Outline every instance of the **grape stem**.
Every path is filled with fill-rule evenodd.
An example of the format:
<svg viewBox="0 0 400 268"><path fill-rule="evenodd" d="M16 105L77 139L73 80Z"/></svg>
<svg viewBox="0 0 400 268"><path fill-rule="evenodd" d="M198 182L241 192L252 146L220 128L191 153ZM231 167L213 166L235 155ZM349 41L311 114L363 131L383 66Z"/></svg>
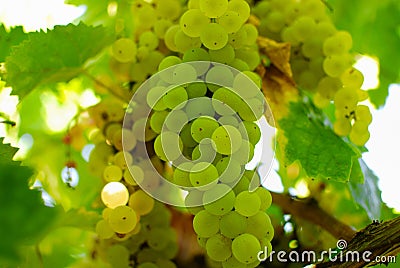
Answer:
<svg viewBox="0 0 400 268"><path fill-rule="evenodd" d="M356 232L353 228L340 221L325 211L320 207L315 199L311 198L303 199L299 199L289 195L285 194L271 192L273 203L281 207L284 212L292 215L306 220L314 224L319 226L324 229L337 239L344 239L349 242L354 236Z"/></svg>
<svg viewBox="0 0 400 268"><path fill-rule="evenodd" d="M8 120L2 120L4 121L0 121L0 124L7 124L12 126L13 128L16 124L16 123L12 121Z"/></svg>
<svg viewBox="0 0 400 268"><path fill-rule="evenodd" d="M92 75L86 70L83 70L83 74L87 76L89 78L94 82L99 85L105 88L110 93L117 98L125 102L127 101L124 96L121 95L117 92L111 87L105 84Z"/></svg>

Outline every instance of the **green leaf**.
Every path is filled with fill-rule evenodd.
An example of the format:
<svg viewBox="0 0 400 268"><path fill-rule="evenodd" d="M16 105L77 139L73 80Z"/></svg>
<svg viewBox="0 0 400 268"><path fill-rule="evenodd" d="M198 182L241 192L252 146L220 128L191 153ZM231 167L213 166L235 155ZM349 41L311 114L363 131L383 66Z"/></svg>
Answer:
<svg viewBox="0 0 400 268"><path fill-rule="evenodd" d="M7 165L19 165L19 163L17 162L12 161L13 157L18 150L18 148L15 148L11 146L8 144L4 144L4 138L0 138L0 164Z"/></svg>
<svg viewBox="0 0 400 268"><path fill-rule="evenodd" d="M9 54L12 46L14 46L20 43L28 37L28 34L23 31L23 27L19 26L12 28L8 31L5 29L4 25L0 25L0 62L4 62L6 58Z"/></svg>
<svg viewBox="0 0 400 268"><path fill-rule="evenodd" d="M400 15L399 17L400 7L397 0L387 0L383 1L377 0L372 0L367 3L362 0L356 0L352 1L350 6L348 0L331 0L334 11L335 22L340 29L344 29L350 32L353 38L353 49L362 54L372 55L378 57L380 66L380 85L378 89L370 91L370 97L372 102L378 107L384 105L388 92L388 86L392 83L400 82L400 55L398 52L400 45L400 35L396 34L400 25Z"/></svg>
<svg viewBox="0 0 400 268"><path fill-rule="evenodd" d="M44 206L38 191L33 191L28 188L28 179L32 176L33 172L30 168L16 165L15 163L9 164L10 160L15 149L8 145L1 144L1 152L6 152L2 155L5 157L0 163L0 238L0 259L4 259L8 261L17 261L19 257L17 252L20 245L31 244L44 233L51 224L56 214L55 209Z"/></svg>
<svg viewBox="0 0 400 268"><path fill-rule="evenodd" d="M97 55L105 46L109 45L112 39L106 28L100 26L93 27L80 23L79 25L55 26L54 30L49 30L47 33L42 31L30 34L28 39L12 49L10 56L6 58L7 80L7 84L13 88L14 93L18 95L22 98L36 87L42 84L51 83L70 80L82 72L85 63L89 59Z"/></svg>
<svg viewBox="0 0 400 268"><path fill-rule="evenodd" d="M349 187L351 192L354 199L359 205L365 209L368 215L371 220L376 220L380 219L382 202L381 196L381 192L378 186L378 177L369 168L361 158L359 162L365 177L363 184L361 183L350 182Z"/></svg>
<svg viewBox="0 0 400 268"><path fill-rule="evenodd" d="M343 182L349 181L354 160L359 156L352 148L333 132L331 128L324 125L320 118L316 118L315 111L311 112L307 106L303 103L291 103L289 115L279 121L279 125L287 141L280 144L286 165L298 160L306 173L309 177L318 178L325 178Z"/></svg>

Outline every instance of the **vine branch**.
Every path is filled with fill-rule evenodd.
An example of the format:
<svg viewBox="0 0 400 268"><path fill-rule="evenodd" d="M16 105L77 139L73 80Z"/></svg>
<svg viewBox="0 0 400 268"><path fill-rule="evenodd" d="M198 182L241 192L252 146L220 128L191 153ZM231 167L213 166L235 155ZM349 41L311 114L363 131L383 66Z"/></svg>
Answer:
<svg viewBox="0 0 400 268"><path fill-rule="evenodd" d="M349 241L355 236L356 232L353 228L340 221L322 209L318 204L315 199L310 198L306 199L298 199L291 196L287 194L283 194L271 192L273 203L281 207L283 211L292 215L306 220L312 223L321 227L327 231L337 239L343 239Z"/></svg>

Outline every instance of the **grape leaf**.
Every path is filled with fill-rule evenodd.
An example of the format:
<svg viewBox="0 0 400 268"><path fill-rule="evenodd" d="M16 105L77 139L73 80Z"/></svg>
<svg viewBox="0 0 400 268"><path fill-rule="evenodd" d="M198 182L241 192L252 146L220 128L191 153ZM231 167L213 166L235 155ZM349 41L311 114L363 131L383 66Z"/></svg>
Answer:
<svg viewBox="0 0 400 268"><path fill-rule="evenodd" d="M333 132L331 128L324 125L315 113L309 110L305 103L295 102L290 103L290 110L289 114L278 122L284 136L280 138L280 144L283 154L285 163L288 164L298 160L308 176L315 178L325 178L343 182L349 181L353 163L358 155L352 148Z"/></svg>
<svg viewBox="0 0 400 268"><path fill-rule="evenodd" d="M12 161L12 159L15 154L18 150L18 148L15 148L11 146L8 144L4 144L4 138L0 138L0 164L9 165L19 165L19 163L17 162Z"/></svg>
<svg viewBox="0 0 400 268"><path fill-rule="evenodd" d="M9 55L11 47L16 45L18 44L27 38L28 34L23 31L23 27L19 26L12 28L8 31L5 29L4 25L0 25L0 62L4 62L7 55L8 56Z"/></svg>
<svg viewBox="0 0 400 268"><path fill-rule="evenodd" d="M113 40L105 27L92 27L81 23L78 25L56 26L52 31L31 33L28 39L13 48L10 55L6 58L7 80L7 84L13 88L14 93L18 95L22 98L38 85L63 81L68 81L82 72L83 66L87 60L95 56L106 46Z"/></svg>
<svg viewBox="0 0 400 268"><path fill-rule="evenodd" d="M360 183L350 182L349 187L351 192L354 199L359 205L365 209L368 215L371 220L380 220L382 201L381 196L381 192L378 186L378 177L369 168L364 161L360 159L359 163L361 167L364 174L364 183Z"/></svg>
<svg viewBox="0 0 400 268"><path fill-rule="evenodd" d="M2 159L0 162L0 220L0 258L9 261L17 261L19 257L18 253L18 247L25 244L31 244L44 233L51 224L56 214L56 210L45 206L41 200L39 192L28 189L28 179L32 176L33 172L30 168L22 166L16 166L16 164L10 164L12 156L12 152L16 149L6 144L1 144Z"/></svg>
<svg viewBox="0 0 400 268"><path fill-rule="evenodd" d="M380 67L380 84L378 90L369 90L371 101L378 107L384 105L388 94L388 86L392 83L400 82L400 55L397 50L400 46L400 34L398 34L398 28L400 25L400 7L397 0L380 1L378 0L370 0L367 5L364 0L353 0L350 6L347 0L331 0L334 11L335 22L340 29L345 29L351 33L353 38L353 49L358 52L364 54L378 56Z"/></svg>

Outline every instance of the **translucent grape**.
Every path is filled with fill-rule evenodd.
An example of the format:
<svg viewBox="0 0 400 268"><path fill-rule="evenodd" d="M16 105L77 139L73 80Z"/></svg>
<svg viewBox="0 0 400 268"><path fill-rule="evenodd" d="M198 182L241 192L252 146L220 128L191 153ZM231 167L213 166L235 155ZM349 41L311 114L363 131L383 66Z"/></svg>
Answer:
<svg viewBox="0 0 400 268"><path fill-rule="evenodd" d="M235 51L233 46L229 44L218 50L210 50L209 53L211 61L215 62L219 62L225 64L230 64L235 58Z"/></svg>
<svg viewBox="0 0 400 268"><path fill-rule="evenodd" d="M357 121L362 121L366 123L366 124L370 124L372 121L372 115L368 106L362 105L358 105L356 108L355 112L355 116Z"/></svg>
<svg viewBox="0 0 400 268"><path fill-rule="evenodd" d="M214 142L215 148L217 152L225 155L229 155L237 151L240 147L242 143L242 138L240 133L238 129L232 126L226 125L228 126L221 126L216 129L213 133L212 135L212 139Z"/></svg>
<svg viewBox="0 0 400 268"><path fill-rule="evenodd" d="M139 46L142 47L147 47L149 50L153 50L157 48L159 43L159 40L157 36L154 32L150 31L145 31L147 32L142 33L139 38Z"/></svg>
<svg viewBox="0 0 400 268"><path fill-rule="evenodd" d="M212 133L219 127L219 124L214 118L206 116L202 116L200 117L195 119L192 124L191 127L191 133L193 138L196 142L200 142L202 139L207 138L211 138Z"/></svg>
<svg viewBox="0 0 400 268"><path fill-rule="evenodd" d="M271 194L268 190L263 187L258 187L256 191L254 192L259 196L261 203L260 210L263 211L264 211L270 207L272 203L272 198Z"/></svg>
<svg viewBox="0 0 400 268"><path fill-rule="evenodd" d="M268 215L263 211L259 211L258 213L252 216L247 218L247 226L246 233L248 233L254 235L257 239L261 239L266 236L273 237L274 232L271 221Z"/></svg>
<svg viewBox="0 0 400 268"><path fill-rule="evenodd" d="M250 234L245 233L235 238L232 243L232 253L235 258L239 261L246 264L253 263L251 262L257 261L257 255L261 249L261 247L260 243L256 237Z"/></svg>
<svg viewBox="0 0 400 268"><path fill-rule="evenodd" d="M192 99L188 102L185 108L185 110L188 116L189 120L202 116L208 116L213 117L215 113L215 111L212 104L211 99L210 99L206 97L201 97L203 98L198 98Z"/></svg>
<svg viewBox="0 0 400 268"><path fill-rule="evenodd" d="M326 74L332 77L339 77L345 70L351 66L351 63L346 55L332 55L325 58L325 59L323 63L323 69Z"/></svg>
<svg viewBox="0 0 400 268"><path fill-rule="evenodd" d="M153 208L155 203L154 199L142 190L138 190L132 194L131 195L129 199L129 205L137 214L141 215L145 215L149 213L150 213Z"/></svg>
<svg viewBox="0 0 400 268"><path fill-rule="evenodd" d="M119 166L114 165L110 165L105 168L103 172L103 177L107 182L111 182L115 181L116 182L121 180L123 175L122 170Z"/></svg>
<svg viewBox="0 0 400 268"><path fill-rule="evenodd" d="M148 93L146 98L147 102L147 103L153 110L157 111L161 111L166 109L167 108L164 102L163 101L163 97L166 91L166 88L161 86L157 86L152 88L151 88Z"/></svg>
<svg viewBox="0 0 400 268"><path fill-rule="evenodd" d="M195 98L202 97L206 94L207 90L207 87L205 83L201 82L196 82L198 83L192 83L188 85L186 89L188 97L189 98Z"/></svg>
<svg viewBox="0 0 400 268"><path fill-rule="evenodd" d="M226 11L228 7L228 0L200 0L199 3L200 10L208 17L211 18L215 18L219 17L226 12Z"/></svg>
<svg viewBox="0 0 400 268"><path fill-rule="evenodd" d="M170 20L162 19L161 19L156 21L153 28L154 30L154 32L158 38L163 39L164 39L166 33L168 29L172 26L172 22Z"/></svg>
<svg viewBox="0 0 400 268"><path fill-rule="evenodd" d="M235 195L231 188L225 184L217 184L211 189L204 192L203 198L204 206L205 210L214 215L218 215L219 216L224 215L231 211L234 205L235 199Z"/></svg>
<svg viewBox="0 0 400 268"><path fill-rule="evenodd" d="M243 140L244 139L250 140L249 141L250 143L255 146L257 144L261 137L261 131L259 127L255 122L249 121L242 121L239 125L239 131L241 132Z"/></svg>
<svg viewBox="0 0 400 268"><path fill-rule="evenodd" d="M193 140L191 133L191 123L184 125L180 133L180 135L182 142L185 147L194 147L198 144L197 142Z"/></svg>
<svg viewBox="0 0 400 268"><path fill-rule="evenodd" d="M170 131L177 132L177 133L181 131L183 127L187 124L188 120L187 114L184 111L180 110L174 110L170 112L165 121L165 125ZM183 141L184 145L186 144Z"/></svg>
<svg viewBox="0 0 400 268"><path fill-rule="evenodd" d="M158 134L161 133L162 128L165 120L169 113L169 112L165 110L163 111L156 111L151 115L150 120L150 126L154 132Z"/></svg>
<svg viewBox="0 0 400 268"><path fill-rule="evenodd" d="M214 160L216 156L216 152L212 143L212 139L203 139L199 144L199 145L195 147L192 153L192 160L196 160L196 163L201 162L205 162L212 163Z"/></svg>
<svg viewBox="0 0 400 268"><path fill-rule="evenodd" d="M352 68L347 69L341 76L340 78L344 86L347 87L356 89L357 88L361 88L361 85L362 87L364 81L364 77L362 73L358 70L356 68L352 67Z"/></svg>
<svg viewBox="0 0 400 268"><path fill-rule="evenodd" d="M202 210L196 214L193 220L193 226L194 230L199 236L208 238L216 234L219 230L219 217L211 214L208 212L204 210Z"/></svg>
<svg viewBox="0 0 400 268"><path fill-rule="evenodd" d="M173 83L177 85L188 83L195 81L196 81L197 77L197 72L195 68L191 64L183 63L174 68L173 73ZM181 93L184 94L186 93Z"/></svg>
<svg viewBox="0 0 400 268"><path fill-rule="evenodd" d="M109 223L105 220L100 220L96 225L96 229L95 227L96 232L101 239L108 239L112 237L113 237L114 233L113 229L110 227Z"/></svg>
<svg viewBox="0 0 400 268"><path fill-rule="evenodd" d="M248 217L255 215L259 210L261 205L261 201L259 197L256 193L252 193L245 191L240 193L236 196L235 206L235 210L242 215Z"/></svg>
<svg viewBox="0 0 400 268"><path fill-rule="evenodd" d="M178 52L179 50L176 45L175 41L175 37L177 32L180 31L180 26L178 25L173 25L167 30L165 34L164 39L165 44L168 49L174 52Z"/></svg>
<svg viewBox="0 0 400 268"><path fill-rule="evenodd" d="M181 186L190 187L192 186L190 181L189 174L190 176L190 171L193 166L194 165L190 162L186 162L181 164L174 170L173 179L174 183Z"/></svg>
<svg viewBox="0 0 400 268"><path fill-rule="evenodd" d="M180 16L182 8L181 3L179 0L163 0L161 1L156 1L156 12L158 16L165 19L174 20L178 18Z"/></svg>
<svg viewBox="0 0 400 268"><path fill-rule="evenodd" d="M186 101L188 98L186 90L181 86L177 86L179 87L176 87L167 91L163 97L163 101L167 108L172 109L173 109L179 105L180 104Z"/></svg>
<svg viewBox="0 0 400 268"><path fill-rule="evenodd" d="M113 57L118 61L124 63L131 62L135 61L135 59L137 51L136 43L132 40L127 38L121 38L119 39L113 43L112 47Z"/></svg>
<svg viewBox="0 0 400 268"><path fill-rule="evenodd" d="M108 182L103 188L101 194L101 199L104 204L109 208L113 208L124 205L128 202L129 197L129 193L128 190L122 183L118 182Z"/></svg>
<svg viewBox="0 0 400 268"><path fill-rule="evenodd" d="M111 211L108 219L110 226L114 231L118 233L125 234L130 232L136 227L137 221L137 216L134 210L131 208L127 206L118 206Z"/></svg>
<svg viewBox="0 0 400 268"><path fill-rule="evenodd" d="M226 261L222 262L222 267L225 268L246 268L248 267L247 264L242 263L237 260L234 256L229 257ZM268 3L263 1L261 2L258 3Z"/></svg>
<svg viewBox="0 0 400 268"><path fill-rule="evenodd" d="M206 25L201 33L200 38L204 46L211 50L215 50L223 48L227 43L228 41L228 34L224 27L216 23L208 23L210 24Z"/></svg>
<svg viewBox="0 0 400 268"><path fill-rule="evenodd" d="M349 135L352 126L351 125L351 121L346 118L341 118L337 120L336 120L333 126L334 131L337 135L341 136L345 136Z"/></svg>
<svg viewBox="0 0 400 268"><path fill-rule="evenodd" d="M249 67L250 70L254 70L260 63L260 56L257 50L256 50L249 48L242 48L236 50L236 57L246 62Z"/></svg>
<svg viewBox="0 0 400 268"><path fill-rule="evenodd" d="M246 1L242 0L233 0L229 1L227 10L229 11L233 11L238 13L242 23L246 22L247 20L250 16L250 7L248 3Z"/></svg>
<svg viewBox="0 0 400 268"><path fill-rule="evenodd" d="M214 165L207 162L199 162L194 165L191 171L190 176L190 180L193 186L195 187L204 186L212 183L216 185L218 177L218 172Z"/></svg>
<svg viewBox="0 0 400 268"><path fill-rule="evenodd" d="M106 252L106 256L107 260L111 265L114 268L128 268L129 266L129 254L130 256L129 250L125 247L121 245L117 244L116 244L109 247Z"/></svg>
<svg viewBox="0 0 400 268"><path fill-rule="evenodd" d="M227 238L220 234L216 234L209 238L206 243L206 248L207 254L212 260L217 261L224 261L228 259L232 254L231 247L232 243L231 239Z"/></svg>
<svg viewBox="0 0 400 268"><path fill-rule="evenodd" d="M216 167L220 175L220 181L224 183L229 183L233 182L237 180L241 177L242 173L242 168L239 162L234 159L230 157L225 157L223 158L217 162Z"/></svg>
<svg viewBox="0 0 400 268"><path fill-rule="evenodd" d="M333 36L329 37L324 41L323 46L323 51L326 56L328 56L347 53L350 49L352 46L352 38L350 34L348 32L344 31L337 31Z"/></svg>
<svg viewBox="0 0 400 268"><path fill-rule="evenodd" d="M209 22L209 18L203 14L203 12L198 9L190 9L184 13L180 19L180 26L183 32L190 37L200 37L200 35L204 28Z"/></svg>
<svg viewBox="0 0 400 268"><path fill-rule="evenodd" d="M225 29L228 33L232 33L236 32L241 28L242 24L243 23L241 18L240 17L239 13L238 13L234 11L226 11L219 19L219 21L218 21L221 26L225 28Z"/></svg>
<svg viewBox="0 0 400 268"><path fill-rule="evenodd" d="M229 44L233 46L236 49L238 49L244 46L248 42L246 29L243 25L238 31L234 33L230 33L228 36L228 40Z"/></svg>
<svg viewBox="0 0 400 268"><path fill-rule="evenodd" d="M173 161L180 157L182 153L183 144L178 134L175 133L170 131L164 131L155 139L154 144L154 148L155 152L160 159L166 161Z"/></svg>
<svg viewBox="0 0 400 268"><path fill-rule="evenodd" d="M230 211L230 212L222 216L220 220L220 230L221 234L229 238L234 238L244 233L245 233L247 226L247 218L242 215L241 215L235 211Z"/></svg>
<svg viewBox="0 0 400 268"><path fill-rule="evenodd" d="M181 30L179 29L176 33L174 38L174 42L178 51L183 53L184 52L190 49L194 48L198 48L200 47L202 42L201 41L199 37L191 37L187 35Z"/></svg>
<svg viewBox="0 0 400 268"><path fill-rule="evenodd" d="M154 228L149 231L147 242L150 247L151 248L155 250L161 250L166 248L168 244L169 240L168 232L166 232L164 228Z"/></svg>
<svg viewBox="0 0 400 268"><path fill-rule="evenodd" d="M352 111L356 108L358 101L358 96L357 92L351 89L344 88L336 92L334 97L334 101L335 103L336 109L341 110Z"/></svg>

